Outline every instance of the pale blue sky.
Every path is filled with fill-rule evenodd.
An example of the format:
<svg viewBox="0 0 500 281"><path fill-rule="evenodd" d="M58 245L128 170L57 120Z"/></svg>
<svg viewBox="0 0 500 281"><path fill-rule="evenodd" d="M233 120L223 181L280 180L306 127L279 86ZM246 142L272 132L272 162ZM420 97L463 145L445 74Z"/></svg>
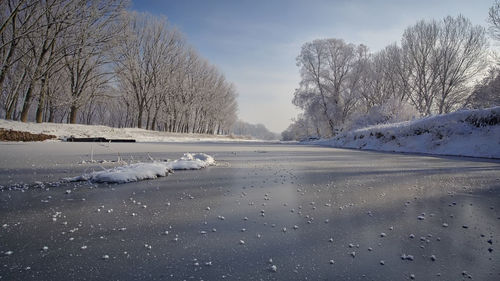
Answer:
<svg viewBox="0 0 500 281"><path fill-rule="evenodd" d="M167 16L170 22L182 31L190 44L196 48L201 55L217 66L236 87L239 94L239 115L242 120L252 123L262 123L275 132L283 132L299 111L291 104L294 90L298 85L300 79L295 60L303 43L320 38L341 38L349 42L367 45L372 51L376 51L393 42L399 42L404 29L420 19L440 19L448 15L454 16L462 14L470 19L473 23L486 26L487 13L494 0L399 0L378 1L374 0L329 0L212 0L133 0L132 9Z"/></svg>

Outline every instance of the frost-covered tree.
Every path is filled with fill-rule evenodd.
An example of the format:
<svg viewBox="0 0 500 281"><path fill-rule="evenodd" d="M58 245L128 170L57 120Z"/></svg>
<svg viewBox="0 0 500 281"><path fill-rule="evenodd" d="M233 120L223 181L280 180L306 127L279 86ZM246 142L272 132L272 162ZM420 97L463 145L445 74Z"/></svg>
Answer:
<svg viewBox="0 0 500 281"><path fill-rule="evenodd" d="M440 21L421 21L405 30L402 41L402 45L404 64L408 75L401 79L406 79L410 92L409 98L422 115L429 115L433 113L446 113L463 105L471 91L468 87L469 82L485 69L485 56L487 45L485 28L478 26L473 26L470 21L462 16L455 17L447 17Z"/></svg>
<svg viewBox="0 0 500 281"><path fill-rule="evenodd" d="M295 121L286 132L287 137L293 136L302 138L306 135L319 135L325 137L335 135L338 131L387 122L403 121L415 117L415 108L421 116L445 113L461 108L467 101L471 102L472 83L483 71L487 64L485 58L487 46L485 28L472 25L470 21L462 16L445 18L441 20L420 21L406 29L403 34L400 46L393 44L374 54L369 53L367 46L350 44L338 39L328 39L316 40L304 44L297 59L297 64L300 69L301 79L299 87L295 91L292 103L303 110L303 115ZM499 9L492 8L490 15L494 23Z"/></svg>
<svg viewBox="0 0 500 281"><path fill-rule="evenodd" d="M109 52L114 47L115 39L118 33L122 31L122 25L120 21L119 16L123 11L125 5L123 0L93 0L82 4L79 8L75 16L76 20L74 24L66 30L64 53L64 71L66 71L70 82L69 94L69 102L70 112L68 118L69 123L76 123L79 108L87 104L93 95L98 95L112 77L109 70L106 70L111 62L111 58Z"/></svg>
<svg viewBox="0 0 500 281"><path fill-rule="evenodd" d="M400 77L407 77L407 71L402 62L402 56L401 48L395 44L391 44L382 50L374 54L371 58L371 63L366 66L369 70L370 75L366 82L370 90L362 92L363 100L363 105L366 112L368 112L373 106L380 106L384 104L389 100L396 100L403 101L407 100L408 91L408 87L405 80Z"/></svg>
<svg viewBox="0 0 500 281"><path fill-rule="evenodd" d="M195 50L187 45L181 33L170 25L164 17L125 11L128 0L6 0L0 3L0 114L7 119L74 123L101 124L122 127L136 126L148 129L190 133L228 134L237 117L236 89L215 66L199 56Z"/></svg>
<svg viewBox="0 0 500 281"><path fill-rule="evenodd" d="M114 54L115 71L119 90L123 93L127 111L126 120L133 116L136 120L135 125L149 129L188 133L227 133L236 119L237 106L235 89L215 67L197 54L195 50L185 45L185 40L177 30L169 25L165 18L158 18L148 14L129 13L126 15L127 27L124 36L115 49Z"/></svg>
<svg viewBox="0 0 500 281"><path fill-rule="evenodd" d="M146 111L151 105L159 81L158 77L162 70L164 65L168 60L170 45L177 40L182 40L176 30L168 27L165 18L160 18L134 12L130 12L125 15L126 26L125 35L118 43L115 49L115 71L122 90L133 98L137 111L137 127L142 128L143 121Z"/></svg>
<svg viewBox="0 0 500 281"><path fill-rule="evenodd" d="M303 114L299 114L295 120L292 120L292 122L286 130L282 132L281 136L281 140L287 141L296 140L303 140L311 136L317 137L321 135L318 132L318 124L308 116Z"/></svg>
<svg viewBox="0 0 500 281"><path fill-rule="evenodd" d="M472 108L487 108L495 106L500 106L500 70L497 68L490 69L488 74L481 82L476 85L472 94L468 99L465 106Z"/></svg>
<svg viewBox="0 0 500 281"><path fill-rule="evenodd" d="M105 1L101 0L9 0L0 2L1 9L0 16L0 55L1 59L0 78L0 85L7 104L5 114L5 118L9 119L14 118L26 121L33 116L29 114L34 104L38 104L35 118L37 122L53 118L47 116L54 108L53 103L59 104L63 102L60 98L65 97L66 105L71 104L71 99L76 94L81 96L82 83L79 80L88 77L88 69L92 68L91 73L96 73L95 69L90 67L93 63L84 60L90 58L94 60L96 52L89 56L89 44L95 50L103 48L101 42L108 40L114 35L107 33L110 18L122 11L124 1L120 0ZM65 76L69 79L78 77L77 85L70 89L74 95L66 95L58 94L56 102L50 100L54 95L50 92L61 76L60 71L69 70L69 65L73 65L73 70L79 69L78 75ZM57 91L67 91L66 87Z"/></svg>
<svg viewBox="0 0 500 281"><path fill-rule="evenodd" d="M422 114L427 115L431 114L433 105L438 91L439 65L439 55L437 51L439 32L439 24L434 20L428 22L420 21L416 24L408 28L404 31L402 41L403 67L408 69L406 77L402 77L409 86L410 93L409 98L415 106Z"/></svg>
<svg viewBox="0 0 500 281"><path fill-rule="evenodd" d="M43 14L38 11L40 8L40 1L34 0L7 0L3 1L0 1L0 89L3 89L5 80L11 69L17 65L20 59L26 55L26 49L19 45L25 42L26 37L36 30L37 24L41 19ZM25 79L27 74L20 75Z"/></svg>
<svg viewBox="0 0 500 281"><path fill-rule="evenodd" d="M440 46L438 50L440 58L439 81L439 89L437 99L437 114L448 113L462 106L467 99L471 92L470 83L478 74L482 73L487 65L486 56L487 41L485 28L478 26L473 26L470 21L462 16L455 17L457 18L447 17L442 21L440 32Z"/></svg>
<svg viewBox="0 0 500 281"><path fill-rule="evenodd" d="M39 99L39 105L45 102L47 82L55 72L60 71L59 64L64 57L63 51L64 45L64 32L75 23L75 15L80 4L79 1L46 0L44 1L39 1L37 13L39 13L39 20L34 23L35 27L33 31L24 38L25 40L23 44L26 49L28 59L24 60L31 63L25 66L29 70L27 84L24 94L22 111L20 118L25 123L28 119L32 103L36 97ZM42 107L38 106L37 121L41 122Z"/></svg>
<svg viewBox="0 0 500 281"><path fill-rule="evenodd" d="M500 0L495 0L491 8L490 6L488 17L488 21L490 24L489 30L493 38L497 39L495 40L500 40Z"/></svg>
<svg viewBox="0 0 500 281"><path fill-rule="evenodd" d="M300 55L297 58L297 65L300 69L301 78L300 87L295 91L293 103L303 109L312 109L321 111L322 119L326 120L330 130L323 135L335 135L336 128L341 126L343 122L352 112L355 107L360 95L361 89L361 78L365 71L363 66L368 58L368 52L366 47L362 45L357 46L353 44L349 44L339 39L327 39L323 40L317 40L303 44Z"/></svg>

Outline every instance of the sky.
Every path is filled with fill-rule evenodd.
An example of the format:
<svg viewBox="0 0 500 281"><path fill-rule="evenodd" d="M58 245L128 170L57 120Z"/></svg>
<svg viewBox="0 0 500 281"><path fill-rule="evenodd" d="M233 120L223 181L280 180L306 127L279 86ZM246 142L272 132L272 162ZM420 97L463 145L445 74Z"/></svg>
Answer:
<svg viewBox="0 0 500 281"><path fill-rule="evenodd" d="M185 36L187 40L202 56L218 67L230 82L234 83L238 92L239 118L246 122L263 124L270 130L278 133L285 130L300 110L291 103L294 91L299 85L300 79L299 69L296 65L296 58L303 44L316 39L333 38L343 39L347 42L367 45L373 53L394 42L399 42L404 29L422 19L441 19L448 15L455 16L461 14L470 19L473 24L487 26L488 9L493 4L493 0L346 0L151 0L132 0L131 9L156 15L165 15L170 24L178 28Z"/></svg>

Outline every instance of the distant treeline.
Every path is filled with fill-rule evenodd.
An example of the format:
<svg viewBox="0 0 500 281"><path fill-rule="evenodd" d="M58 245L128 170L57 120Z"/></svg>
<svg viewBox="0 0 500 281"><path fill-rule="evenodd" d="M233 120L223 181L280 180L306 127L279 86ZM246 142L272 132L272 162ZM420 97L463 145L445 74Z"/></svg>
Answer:
<svg viewBox="0 0 500 281"><path fill-rule="evenodd" d="M267 140L280 140L280 135L272 132L267 129L264 125L260 124L252 124L239 120L236 121L231 130L234 135L246 136L251 137L256 139Z"/></svg>

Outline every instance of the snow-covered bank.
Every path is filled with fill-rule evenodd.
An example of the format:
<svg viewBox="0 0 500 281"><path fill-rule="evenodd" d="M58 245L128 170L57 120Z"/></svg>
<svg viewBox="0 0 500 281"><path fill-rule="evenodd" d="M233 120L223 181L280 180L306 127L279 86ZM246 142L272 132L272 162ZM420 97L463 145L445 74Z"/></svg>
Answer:
<svg viewBox="0 0 500 281"><path fill-rule="evenodd" d="M189 153L185 153L180 159L174 161L166 162L139 163L131 164L101 171L94 172L71 178L64 179L71 182L82 181L88 181L100 183L123 183L132 182L166 176L174 170L196 170L210 166L215 164L215 160L212 156L202 153L197 153L193 154Z"/></svg>
<svg viewBox="0 0 500 281"><path fill-rule="evenodd" d="M412 121L398 123L373 126L343 133L332 139L307 142L311 144L325 145L342 148L352 148L385 151L422 153L444 155L468 156L475 157L500 158L500 106L488 109L476 110L465 110L447 114L434 116Z"/></svg>
<svg viewBox="0 0 500 281"><path fill-rule="evenodd" d="M109 139L134 139L138 142L191 142L202 141L206 142L225 141L229 142L256 141L248 139L236 137L198 134L187 134L163 132L134 128L114 128L105 126L93 125L70 124L52 123L26 123L0 119L0 128L37 134L41 133L55 136L60 139L72 136L79 138L90 137L103 137Z"/></svg>

